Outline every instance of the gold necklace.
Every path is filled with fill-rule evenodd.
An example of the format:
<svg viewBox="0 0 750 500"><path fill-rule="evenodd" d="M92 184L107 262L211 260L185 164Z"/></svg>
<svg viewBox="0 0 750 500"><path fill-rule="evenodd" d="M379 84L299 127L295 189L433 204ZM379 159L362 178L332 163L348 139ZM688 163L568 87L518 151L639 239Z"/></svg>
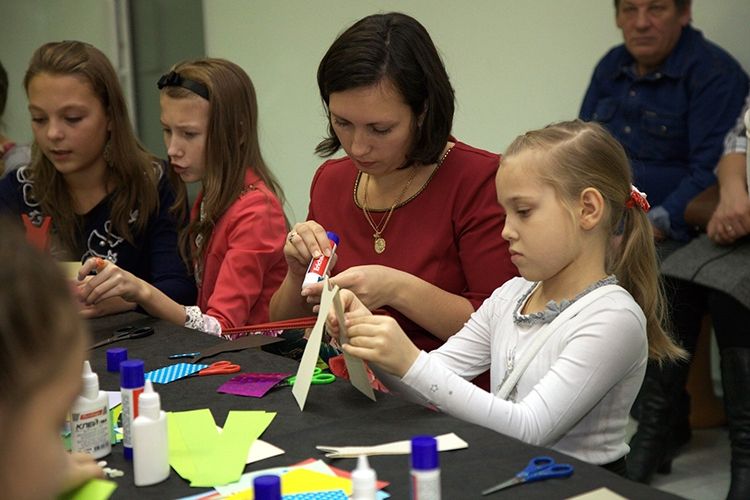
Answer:
<svg viewBox="0 0 750 500"><path fill-rule="evenodd" d="M363 210L365 217L374 232L373 236L374 240L374 249L376 253L381 254L386 250L386 240L382 237L382 233L385 229L391 217L396 206L400 203L402 199L416 175L417 171L417 167L412 166L412 173L399 195L390 208L387 214L382 218L380 223L376 225L373 220L368 210L367 203L367 194L370 177L368 173L365 180Z"/></svg>
<svg viewBox="0 0 750 500"><path fill-rule="evenodd" d="M362 207L364 215L369 224L373 230L374 249L377 254L382 254L386 248L386 241L382 235L396 207L400 204L410 185L416 176L418 167L412 166L413 171L407 182L397 198L392 205L385 216L381 220L379 224L375 224L369 211L367 204L367 194L370 176L367 174L364 187L364 197ZM430 179L441 165L452 149L452 145L445 152L438 162L435 169L430 177ZM355 183L355 203L356 199L357 182ZM412 200L419 192L411 197Z"/></svg>

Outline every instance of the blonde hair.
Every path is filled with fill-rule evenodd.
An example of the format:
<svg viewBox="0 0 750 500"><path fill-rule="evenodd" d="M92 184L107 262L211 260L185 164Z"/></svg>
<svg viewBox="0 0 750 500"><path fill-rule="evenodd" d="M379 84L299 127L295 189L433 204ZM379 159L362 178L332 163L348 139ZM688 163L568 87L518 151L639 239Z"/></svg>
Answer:
<svg viewBox="0 0 750 500"><path fill-rule="evenodd" d="M145 231L150 216L158 210L157 174L153 163L157 160L143 147L134 134L117 74L106 56L92 45L77 41L64 41L44 44L34 52L24 78L24 87L28 90L32 78L43 73L54 75L75 75L86 81L100 101L111 124L107 145L101 154L107 157L106 185L112 187L111 218L114 231L131 244L135 244L135 235ZM31 166L34 196L39 203L44 214L51 215L56 236L67 251L74 252L78 251L77 236L82 228L82 219L74 213L73 201L62 176L34 143ZM131 213L136 208L140 216L133 222L134 232L129 225Z"/></svg>
<svg viewBox="0 0 750 500"><path fill-rule="evenodd" d="M227 60L215 58L205 58L177 63L171 70L183 77L203 85L209 92L209 115L206 142L205 174L202 180L204 217L192 221L180 234L180 247L184 257L191 256L194 261L199 262L203 256L214 227L219 219L242 193L245 188L244 182L246 169L251 168L283 204L283 191L279 183L266 164L260 150L257 119L258 111L255 91L251 79L241 67ZM160 92L172 98L184 98L198 95L181 86L165 86ZM175 208L186 204L186 193L183 189L178 192ZM191 242L200 235L204 244L197 248Z"/></svg>
<svg viewBox="0 0 750 500"><path fill-rule="evenodd" d="M540 179L554 188L563 203L577 199L585 188L595 188L605 200L606 210L603 223L611 238L605 262L606 272L616 276L621 286L629 292L642 309L647 321L647 333L650 358L660 361L683 359L685 352L675 344L667 332L667 310L659 272L651 224L644 211L637 206L628 209L627 204L631 194L632 174L627 156L622 146L611 134L598 124L575 120L550 125L542 129L528 132L516 138L506 151L506 158L527 151L541 152L547 160L535 170Z"/></svg>

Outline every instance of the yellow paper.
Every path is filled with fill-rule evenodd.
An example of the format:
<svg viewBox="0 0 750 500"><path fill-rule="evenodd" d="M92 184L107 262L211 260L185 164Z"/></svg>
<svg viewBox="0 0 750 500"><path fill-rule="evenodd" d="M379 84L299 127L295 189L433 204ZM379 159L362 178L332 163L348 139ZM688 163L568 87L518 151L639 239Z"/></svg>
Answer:
<svg viewBox="0 0 750 500"><path fill-rule="evenodd" d="M346 495L351 496L352 492L352 480L333 475L334 476L301 468L297 468L281 476L282 496L296 494L339 490L343 490ZM254 500L253 488L251 488L227 497L227 500Z"/></svg>
<svg viewBox="0 0 750 500"><path fill-rule="evenodd" d="M61 496L58 500L107 500L117 488L117 484L112 481L100 479L91 479L78 488Z"/></svg>
<svg viewBox="0 0 750 500"><path fill-rule="evenodd" d="M58 264L64 277L69 280L77 280L78 276L78 272L82 265L80 262L74 261L59 261Z"/></svg>

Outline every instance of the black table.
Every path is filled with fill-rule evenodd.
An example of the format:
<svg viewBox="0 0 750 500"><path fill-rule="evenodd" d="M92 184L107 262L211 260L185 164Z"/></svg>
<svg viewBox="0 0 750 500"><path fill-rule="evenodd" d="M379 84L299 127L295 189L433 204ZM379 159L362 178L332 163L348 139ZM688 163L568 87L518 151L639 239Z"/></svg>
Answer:
<svg viewBox="0 0 750 500"><path fill-rule="evenodd" d="M230 410L261 410L277 412L276 417L261 438L285 450L285 454L248 465L245 472L287 465L309 458L324 458L314 445L371 445L406 439L418 434L436 435L454 432L469 444L469 449L440 453L443 499L492 498L565 498L603 487L629 498L678 498L670 494L627 480L605 470L551 450L530 445L515 439L425 408L386 394L377 393L378 402L370 401L350 385L348 381L338 380L331 385L311 386L304 411L300 411L289 387L275 388L261 399L216 393L216 388L235 375L216 375L207 377L194 377L156 386L164 411L181 411L209 407L218 425L222 426ZM169 354L198 351L219 343L220 339L135 313L127 313L91 321L90 325L96 341L108 338L117 327L147 325L154 326L155 334L146 338L124 341L90 351L91 367L98 373L102 390L119 390L119 375L106 371L106 351L108 347L127 347L129 358L144 359L147 372L175 362L166 358ZM119 484L112 498L175 498L199 493L208 489L191 488L173 469L168 480L157 485L135 488L133 481L132 463L124 460L122 445L117 445L106 459L110 467L124 470L125 476L114 480ZM486 497L481 497L480 491L510 477L525 466L531 458L541 454L552 456L558 461L573 464L576 471L571 478L550 480L518 486ZM242 365L242 372L296 372L297 362L256 349L249 349L240 352L224 353L200 362L210 363L220 359L227 359ZM394 499L409 499L409 455L368 457L378 477L391 483L387 490ZM330 464L343 469L353 470L356 459L325 460Z"/></svg>

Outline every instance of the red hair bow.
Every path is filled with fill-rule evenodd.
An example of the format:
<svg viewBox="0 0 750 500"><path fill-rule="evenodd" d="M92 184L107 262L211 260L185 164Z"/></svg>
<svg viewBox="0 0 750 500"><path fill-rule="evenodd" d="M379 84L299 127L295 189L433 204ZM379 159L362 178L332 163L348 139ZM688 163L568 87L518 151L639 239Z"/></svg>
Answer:
<svg viewBox="0 0 750 500"><path fill-rule="evenodd" d="M649 211L650 205L647 200L647 195L639 190L633 185L631 185L630 197L625 204L627 208L633 208L634 206L638 206L645 213Z"/></svg>

